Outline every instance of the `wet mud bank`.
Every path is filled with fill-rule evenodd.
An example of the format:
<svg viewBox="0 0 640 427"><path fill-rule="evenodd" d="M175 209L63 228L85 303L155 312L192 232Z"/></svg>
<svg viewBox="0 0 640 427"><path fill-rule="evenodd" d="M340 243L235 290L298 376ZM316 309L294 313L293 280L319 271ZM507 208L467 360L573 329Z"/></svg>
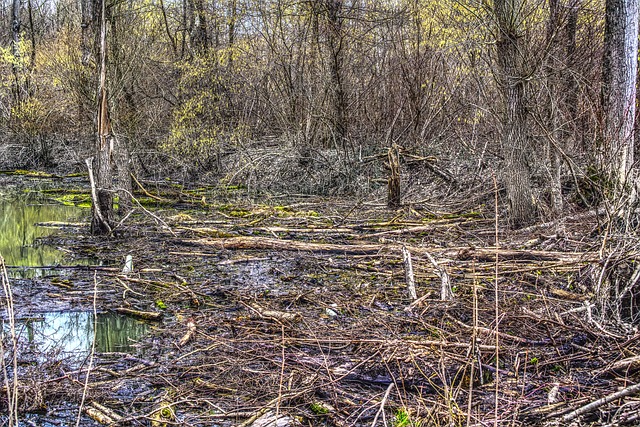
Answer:
<svg viewBox="0 0 640 427"><path fill-rule="evenodd" d="M299 198L254 200L245 195L210 188L157 195L165 200L162 205L136 211L114 238L89 237L86 226L66 227L48 242L65 246L70 264L75 259L100 259L103 265L82 266L30 279L10 279L17 330L21 330L17 350L17 406L20 418L41 425L69 425L80 413L82 425L122 425L257 426L278 418L278 425L368 426L375 425L492 425L497 409L500 425L536 425L577 420L595 425L633 424L638 405L631 387L639 381L637 332L598 318L593 288L601 261L597 240L584 239L584 229L597 223L597 218L585 216L565 221L561 235L552 224L534 231L499 232L500 248L496 250L494 220L485 212L436 213L414 205L392 212L376 202L362 203L333 199ZM85 337L96 335L95 345L74 359L61 350L51 355L37 346L35 337L56 335L48 330L29 332L28 322L36 325L38 309L76 314L74 331L84 328ZM119 322L134 322L136 333L107 338ZM107 328L94 319L94 307L99 316L122 316ZM10 386L14 377L10 349L4 352ZM5 382L0 405L9 407ZM620 262L635 260L635 253L628 252ZM111 338L122 347L104 347ZM588 407L599 399L610 397L608 402ZM157 320L134 320L153 315Z"/></svg>

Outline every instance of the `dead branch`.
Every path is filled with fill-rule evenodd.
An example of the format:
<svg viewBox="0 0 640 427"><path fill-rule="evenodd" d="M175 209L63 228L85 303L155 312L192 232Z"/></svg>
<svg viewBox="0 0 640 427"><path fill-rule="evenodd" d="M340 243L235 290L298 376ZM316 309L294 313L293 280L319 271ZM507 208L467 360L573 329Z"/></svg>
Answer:
<svg viewBox="0 0 640 427"><path fill-rule="evenodd" d="M617 392L608 395L590 403L579 408L563 416L561 421L567 422L592 411L604 405L624 397L636 394L636 393L640 392L640 383L625 388Z"/></svg>

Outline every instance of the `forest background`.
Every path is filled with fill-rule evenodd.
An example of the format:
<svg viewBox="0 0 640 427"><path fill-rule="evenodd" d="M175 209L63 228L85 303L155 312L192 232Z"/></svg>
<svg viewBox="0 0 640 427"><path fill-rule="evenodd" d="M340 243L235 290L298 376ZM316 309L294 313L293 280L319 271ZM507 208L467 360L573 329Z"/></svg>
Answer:
<svg viewBox="0 0 640 427"><path fill-rule="evenodd" d="M0 100L1 155L5 166L84 168L84 159L96 152L96 138L110 151L103 160L121 179L116 187L130 192L129 170L158 178L179 174L186 180L214 178L258 190L327 194L371 194L386 187L388 173L387 154L397 155L403 170L403 197L410 200L454 198L468 202L468 209L492 192L492 176L497 176L512 226L557 218L564 212L608 202L624 206L632 199L636 62L627 59L637 57L637 2L628 1L562 0L454 1L400 0L396 1L338 0L299 1L187 0L182 1L16 0L3 2L0 12L2 42ZM110 187L112 178L102 179L97 171L98 186ZM401 201L396 193L388 202L393 206Z"/></svg>

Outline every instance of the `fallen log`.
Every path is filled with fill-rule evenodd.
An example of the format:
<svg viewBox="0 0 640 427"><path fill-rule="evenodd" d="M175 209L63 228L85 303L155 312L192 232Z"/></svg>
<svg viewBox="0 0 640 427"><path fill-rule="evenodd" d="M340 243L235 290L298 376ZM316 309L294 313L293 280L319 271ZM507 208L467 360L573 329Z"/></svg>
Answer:
<svg viewBox="0 0 640 427"><path fill-rule="evenodd" d="M198 245L210 247L217 249L236 250L273 250L296 251L323 252L348 254L352 255L365 254L374 254L385 248L387 245L366 243L343 245L339 244L317 243L261 237L246 237L238 237L215 239L199 239L192 242Z"/></svg>
<svg viewBox="0 0 640 427"><path fill-rule="evenodd" d="M266 250L299 251L337 253L351 255L365 255L376 254L386 250L396 252L401 248L400 244L392 243L384 244L365 242L352 242L348 244L319 243L257 236L243 236L217 239L206 238L191 240L182 240L183 243L194 246L201 246L224 250ZM532 250L483 248L464 247L446 248L433 247L427 248L415 246L406 246L412 253L420 255L433 254L443 257L464 261L468 260L494 262L497 254L500 260L560 261L565 262L593 262L599 259L598 254L594 252L567 252ZM179 254L188 254L183 251Z"/></svg>

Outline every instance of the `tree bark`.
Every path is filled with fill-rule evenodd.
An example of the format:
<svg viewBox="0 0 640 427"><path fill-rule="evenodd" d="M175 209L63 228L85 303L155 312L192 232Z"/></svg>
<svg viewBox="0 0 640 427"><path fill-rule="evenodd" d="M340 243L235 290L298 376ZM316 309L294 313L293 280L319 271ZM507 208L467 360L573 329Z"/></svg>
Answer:
<svg viewBox="0 0 640 427"><path fill-rule="evenodd" d="M564 105L561 89L561 74L564 67L561 57L562 53L560 35L561 25L560 0L549 0L549 20L547 24L547 42L548 50L547 57L546 76L548 91L548 101L547 105L550 130L546 148L548 177L551 209L553 217L557 217L562 214L563 202L561 188L561 159L559 151L564 144L564 134L561 116Z"/></svg>
<svg viewBox="0 0 640 427"><path fill-rule="evenodd" d="M12 71L14 75L15 84L14 88L14 98L17 108L19 108L23 98L22 94L23 90L21 83L21 61L22 63L20 44L21 20L20 14L21 6L21 0L13 0L12 5L12 19L11 23L12 41L11 46L13 58Z"/></svg>
<svg viewBox="0 0 640 427"><path fill-rule="evenodd" d="M113 65L116 81L122 82L121 96L113 99L112 107L114 112L114 122L119 124L120 136L116 136L112 130L112 163L115 168L115 177L116 187L115 192L118 196L118 215L123 216L131 210L133 205L132 201L133 193L128 143L134 131L125 123L137 111L131 88L128 83L123 69L126 58L122 56L120 39L121 31L117 18L122 12L123 3L117 3L112 6L112 12L109 17L111 31L110 56L110 61Z"/></svg>
<svg viewBox="0 0 640 427"><path fill-rule="evenodd" d="M498 24L497 57L500 75L500 83L504 105L502 145L505 161L502 177L506 190L509 207L509 217L513 226L518 227L532 223L536 219L537 211L533 198L530 167L526 157L532 153L528 142L526 96L526 77L522 70L522 42L521 26L523 6L523 0L496 0L494 9Z"/></svg>
<svg viewBox="0 0 640 427"><path fill-rule="evenodd" d="M192 46L197 54L201 55L205 54L209 46L209 41L207 27L207 23L205 11L205 5L204 0L194 0L193 5L193 24L191 38Z"/></svg>
<svg viewBox="0 0 640 427"><path fill-rule="evenodd" d="M326 13L328 24L329 68L329 74L333 99L333 112L332 125L333 137L339 147L346 149L347 124L346 111L346 96L343 83L343 72L344 38L342 33L343 29L344 18L341 16L343 8L343 0L325 0Z"/></svg>
<svg viewBox="0 0 640 427"><path fill-rule="evenodd" d="M113 145L108 107L108 100L106 82L106 68L107 64L106 51L106 0L101 0L100 32L100 66L98 92L97 121L97 153L94 172L96 183L97 203L99 207L93 206L91 229L92 234L107 234L112 231L113 211L112 176L111 154Z"/></svg>
<svg viewBox="0 0 640 427"><path fill-rule="evenodd" d="M633 163L636 84L638 53L638 0L607 0L606 5L605 40L605 49L603 59L603 79L602 102L605 119L604 139L600 153L601 169L616 188L615 194L619 195L630 183L630 175Z"/></svg>

